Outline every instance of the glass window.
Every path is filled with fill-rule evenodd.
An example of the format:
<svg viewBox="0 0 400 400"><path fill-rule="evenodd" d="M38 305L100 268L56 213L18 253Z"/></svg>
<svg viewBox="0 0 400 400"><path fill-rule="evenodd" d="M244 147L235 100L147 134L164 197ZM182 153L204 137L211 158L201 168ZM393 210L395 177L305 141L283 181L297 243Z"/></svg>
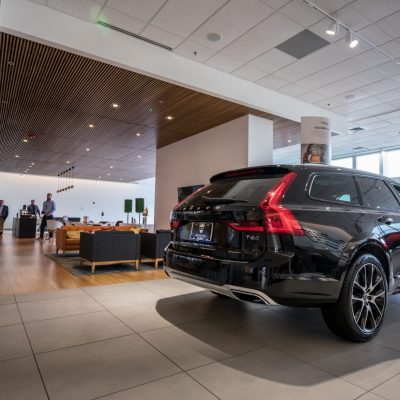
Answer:
<svg viewBox="0 0 400 400"><path fill-rule="evenodd" d="M358 194L353 176L341 174L326 174L322 175L318 175L314 178L310 192L310 196L316 199L333 202L338 202L349 203L355 205L359 205Z"/></svg>
<svg viewBox="0 0 400 400"><path fill-rule="evenodd" d="M347 157L349 158L344 158L340 159L332 160L331 165L339 167L348 168L353 168L353 158L351 157Z"/></svg>
<svg viewBox="0 0 400 400"><path fill-rule="evenodd" d="M392 192L383 180L371 178L365 178L357 177L357 181L360 187L363 199L364 205L366 207L381 210L379 209L390 210L399 210L400 206L393 193Z"/></svg>
<svg viewBox="0 0 400 400"><path fill-rule="evenodd" d="M383 173L385 176L392 177L400 177L400 150L396 150L384 153L384 169Z"/></svg>
<svg viewBox="0 0 400 400"><path fill-rule="evenodd" d="M356 168L359 170L365 171L378 174L380 173L380 154L378 153L372 153L374 154L369 154L356 157Z"/></svg>

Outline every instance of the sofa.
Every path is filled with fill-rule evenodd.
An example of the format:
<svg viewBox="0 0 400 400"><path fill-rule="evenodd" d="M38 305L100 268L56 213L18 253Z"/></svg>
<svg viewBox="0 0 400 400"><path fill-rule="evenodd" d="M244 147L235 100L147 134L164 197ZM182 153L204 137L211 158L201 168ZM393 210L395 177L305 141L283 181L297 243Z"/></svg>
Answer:
<svg viewBox="0 0 400 400"><path fill-rule="evenodd" d="M168 244L172 239L172 232L169 230L157 230L156 233L145 233L141 234L141 259L149 259L154 260L156 270L158 267L158 263L163 260L164 254L164 250Z"/></svg>
<svg viewBox="0 0 400 400"><path fill-rule="evenodd" d="M98 230L94 232L81 232L79 256L81 257L81 265L85 262L89 262L93 274L97 265L113 264L120 263L134 263L136 268L139 269L140 247L140 235L128 230Z"/></svg>
<svg viewBox="0 0 400 400"><path fill-rule="evenodd" d="M56 253L62 251L64 255L68 251L79 251L80 245L80 234L83 232L92 232L100 230L103 231L109 231L113 230L120 231L131 231L135 233L143 233L147 232L147 229L143 229L139 227L131 226L120 226L116 227L112 226L100 226L82 225L77 226L65 226L56 230Z"/></svg>

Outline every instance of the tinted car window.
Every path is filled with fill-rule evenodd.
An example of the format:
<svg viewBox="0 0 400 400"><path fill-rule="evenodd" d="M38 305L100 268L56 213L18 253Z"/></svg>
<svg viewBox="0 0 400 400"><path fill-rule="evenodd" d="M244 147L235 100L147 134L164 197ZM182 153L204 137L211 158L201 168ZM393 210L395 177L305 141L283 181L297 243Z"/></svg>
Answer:
<svg viewBox="0 0 400 400"><path fill-rule="evenodd" d="M358 177L357 180L359 184L363 198L364 206L369 208L378 209L395 210L399 210L400 208L399 204L394 195L387 185L384 181L380 179L368 178L364 178Z"/></svg>
<svg viewBox="0 0 400 400"><path fill-rule="evenodd" d="M353 176L341 174L324 174L315 176L310 191L310 196L315 199L333 202L348 203L354 205L359 205L358 193Z"/></svg>
<svg viewBox="0 0 400 400"><path fill-rule="evenodd" d="M183 208L193 206L200 206L207 205L203 197L204 196L211 198L227 198L232 199L245 200L247 205L258 205L272 187L278 182L279 182L283 175L280 174L269 177L261 178L239 178L217 181L205 187L192 196L188 200L181 204L179 208ZM236 204L240 205L240 201Z"/></svg>

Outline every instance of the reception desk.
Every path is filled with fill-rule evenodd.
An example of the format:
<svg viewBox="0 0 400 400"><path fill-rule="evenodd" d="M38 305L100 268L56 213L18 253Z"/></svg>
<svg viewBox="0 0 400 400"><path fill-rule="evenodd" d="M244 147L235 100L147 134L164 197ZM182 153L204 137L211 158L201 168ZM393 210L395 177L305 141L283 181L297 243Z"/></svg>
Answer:
<svg viewBox="0 0 400 400"><path fill-rule="evenodd" d="M36 218L32 218L28 216L21 216L23 217L15 218L13 220L12 230L12 234L14 237L21 238L35 238L36 234Z"/></svg>

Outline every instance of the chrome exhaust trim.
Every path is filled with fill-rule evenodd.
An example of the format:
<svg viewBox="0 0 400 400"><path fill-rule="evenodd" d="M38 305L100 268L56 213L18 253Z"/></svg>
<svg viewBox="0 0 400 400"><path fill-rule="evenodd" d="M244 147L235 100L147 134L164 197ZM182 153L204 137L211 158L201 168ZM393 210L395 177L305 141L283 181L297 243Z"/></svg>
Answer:
<svg viewBox="0 0 400 400"><path fill-rule="evenodd" d="M259 301L267 305L277 305L277 303L264 293L260 291L253 289L231 285L221 285L223 286L216 285L182 274L170 268L171 267L164 266L165 271L169 277L197 286L216 292L239 301L250 302L252 301L251 298L255 298L253 299ZM248 296L248 300L244 299Z"/></svg>

